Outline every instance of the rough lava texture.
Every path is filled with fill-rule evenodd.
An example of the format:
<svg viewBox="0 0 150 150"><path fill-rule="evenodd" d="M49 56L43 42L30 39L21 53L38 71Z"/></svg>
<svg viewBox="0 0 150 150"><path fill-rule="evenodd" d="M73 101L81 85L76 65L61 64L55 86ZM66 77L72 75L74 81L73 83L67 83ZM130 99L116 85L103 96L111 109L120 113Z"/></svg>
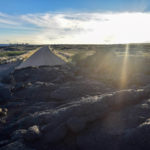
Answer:
<svg viewBox="0 0 150 150"><path fill-rule="evenodd" d="M12 81L10 92L10 100L2 104L0 110L0 135L0 150L51 150L100 150L98 149L107 150L149 150L150 148L150 86L146 85L138 89L130 89L118 90L103 83L85 78L81 76L74 76L74 70L66 66L49 67L45 66L46 67L32 68L28 68L16 71L11 75ZM5 102L5 97L1 99ZM6 85L1 86L5 89Z"/></svg>

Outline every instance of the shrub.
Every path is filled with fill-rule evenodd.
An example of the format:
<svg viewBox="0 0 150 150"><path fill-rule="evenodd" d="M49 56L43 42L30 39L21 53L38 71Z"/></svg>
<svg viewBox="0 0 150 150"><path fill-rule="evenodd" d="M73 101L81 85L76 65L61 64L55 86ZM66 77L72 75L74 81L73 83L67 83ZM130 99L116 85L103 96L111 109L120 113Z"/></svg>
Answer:
<svg viewBox="0 0 150 150"><path fill-rule="evenodd" d="M25 53L25 51L3 51L5 52L0 52L0 57L12 56L16 56L21 55Z"/></svg>

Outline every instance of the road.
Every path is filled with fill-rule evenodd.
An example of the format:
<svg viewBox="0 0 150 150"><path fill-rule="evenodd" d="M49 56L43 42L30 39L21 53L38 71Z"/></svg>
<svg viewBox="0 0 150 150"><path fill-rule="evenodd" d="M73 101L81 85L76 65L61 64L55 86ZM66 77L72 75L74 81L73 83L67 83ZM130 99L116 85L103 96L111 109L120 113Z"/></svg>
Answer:
<svg viewBox="0 0 150 150"><path fill-rule="evenodd" d="M9 74L16 69L20 69L28 67L34 67L45 66L49 66L62 65L66 63L63 60L57 56L50 50L48 46L44 46L46 47L43 47L37 51L30 57L25 61L20 64L20 61L12 62L13 63L4 64L0 65L0 82L1 80L4 76L10 75Z"/></svg>
<svg viewBox="0 0 150 150"><path fill-rule="evenodd" d="M47 66L51 66L62 65L66 63L63 60L57 56L50 50L48 46L45 46L43 47L36 52L30 57L25 61L18 67L16 68L19 69L28 67L32 67Z"/></svg>

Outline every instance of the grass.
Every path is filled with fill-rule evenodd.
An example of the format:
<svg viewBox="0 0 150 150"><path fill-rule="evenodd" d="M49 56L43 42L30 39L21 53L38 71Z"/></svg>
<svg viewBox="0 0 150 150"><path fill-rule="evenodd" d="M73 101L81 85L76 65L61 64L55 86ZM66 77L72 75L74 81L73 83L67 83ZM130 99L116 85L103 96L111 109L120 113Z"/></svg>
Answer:
<svg viewBox="0 0 150 150"><path fill-rule="evenodd" d="M0 50L0 64L8 63L18 61L16 60L21 60L21 61L25 60L29 57L40 48L42 47L40 46L32 46L28 47L16 47L19 49L14 51L8 50L4 50L4 48L1 52Z"/></svg>
<svg viewBox="0 0 150 150"><path fill-rule="evenodd" d="M81 61L87 57L94 54L95 52L95 50L86 50L82 49L78 50L72 49L63 49L59 48L61 49L53 49L53 53L62 59L66 62L71 63L75 65L77 63Z"/></svg>
<svg viewBox="0 0 150 150"><path fill-rule="evenodd" d="M16 56L21 55L25 53L25 51L3 51L5 52L0 52L0 57L5 57L12 56Z"/></svg>
<svg viewBox="0 0 150 150"><path fill-rule="evenodd" d="M125 75L127 80L123 87L124 88L128 86L134 85L138 85L140 86L144 84L143 79L150 75L150 67L149 69L150 63L150 51L145 51L142 49L136 49L138 50L132 49L131 48L127 56L127 60L126 65L124 61L126 56L126 54L125 49L120 51L116 51L116 49L108 49L106 45L106 49L105 47L94 51L95 50L83 50L83 49L71 51L70 49L68 50L63 50L60 52L65 53L67 52L72 54L70 60L71 58L71 63L77 67L78 67L77 74L82 74L89 77L93 78L109 85L110 85L121 88L121 82L123 79Z"/></svg>

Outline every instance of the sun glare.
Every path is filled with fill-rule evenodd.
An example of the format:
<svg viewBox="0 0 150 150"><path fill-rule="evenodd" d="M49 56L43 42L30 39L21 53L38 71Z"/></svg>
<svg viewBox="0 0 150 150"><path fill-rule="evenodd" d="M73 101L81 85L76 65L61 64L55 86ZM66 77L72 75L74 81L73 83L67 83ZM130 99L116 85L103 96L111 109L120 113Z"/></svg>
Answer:
<svg viewBox="0 0 150 150"><path fill-rule="evenodd" d="M22 16L19 15L15 16L11 15L8 17L4 17L5 22L5 26L0 17L0 26L6 30L7 26L11 32L1 32L2 36L0 38L0 43L36 43L40 44L45 43L45 44L54 43L62 44L66 43L75 44L108 44L131 43L135 43L148 42L150 38L149 39L150 32L149 28L150 24L150 13L135 12L133 13L129 12L111 13L101 13L73 13L69 14L65 13L54 13L32 14L28 15L27 13ZM16 25L12 25L12 21L14 24ZM4 15L7 16L7 14Z"/></svg>
<svg viewBox="0 0 150 150"><path fill-rule="evenodd" d="M127 77L128 69L128 63L129 49L129 44L127 44L126 47L124 56L122 66L121 76L120 83L120 88L124 88L127 84L127 79L128 81Z"/></svg>

